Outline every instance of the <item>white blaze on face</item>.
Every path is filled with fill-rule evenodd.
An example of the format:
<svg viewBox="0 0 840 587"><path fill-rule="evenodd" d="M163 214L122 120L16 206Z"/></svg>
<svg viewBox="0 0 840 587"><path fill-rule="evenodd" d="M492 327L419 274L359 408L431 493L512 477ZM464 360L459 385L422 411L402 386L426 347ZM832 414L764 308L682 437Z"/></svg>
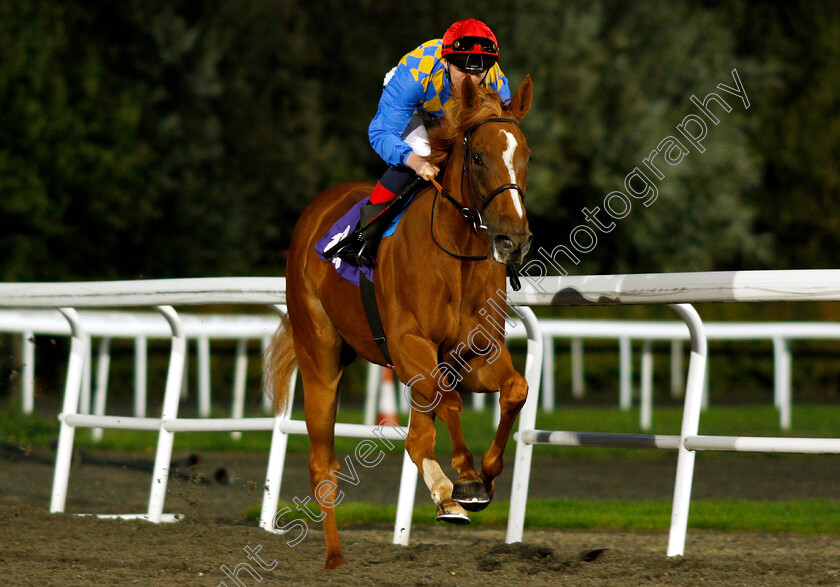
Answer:
<svg viewBox="0 0 840 587"><path fill-rule="evenodd" d="M518 144L514 136L507 131L501 130L506 136L507 142L507 146L502 155L505 164L508 170L511 184L517 184L513 165L514 155ZM517 191L510 189L509 192L516 211L521 219L524 215L522 207L520 197Z"/></svg>

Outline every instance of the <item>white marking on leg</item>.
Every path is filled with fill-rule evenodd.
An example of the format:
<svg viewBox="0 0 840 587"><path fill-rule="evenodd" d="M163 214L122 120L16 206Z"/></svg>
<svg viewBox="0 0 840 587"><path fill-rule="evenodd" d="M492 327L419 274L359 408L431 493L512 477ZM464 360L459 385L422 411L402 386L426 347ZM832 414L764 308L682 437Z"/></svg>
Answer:
<svg viewBox="0 0 840 587"><path fill-rule="evenodd" d="M507 142L507 146L502 155L505 164L508 170L511 184L517 184L513 163L514 156L518 143L513 135L507 131L501 130L506 136ZM514 190L510 188L509 192L516 211L521 219L524 214L522 207L519 194Z"/></svg>
<svg viewBox="0 0 840 587"><path fill-rule="evenodd" d="M446 477L437 461L430 459L424 459L422 463L423 467L423 478L431 493L431 497L436 505L445 500L451 499L453 488L453 483Z"/></svg>

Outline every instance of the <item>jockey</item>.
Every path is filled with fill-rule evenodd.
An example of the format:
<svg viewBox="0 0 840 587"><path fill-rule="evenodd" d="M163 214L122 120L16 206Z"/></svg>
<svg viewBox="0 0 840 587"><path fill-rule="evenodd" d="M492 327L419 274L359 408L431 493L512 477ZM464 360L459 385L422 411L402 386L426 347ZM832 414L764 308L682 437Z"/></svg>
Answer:
<svg viewBox="0 0 840 587"><path fill-rule="evenodd" d="M444 105L467 76L477 85L484 84L498 92L504 103L510 100L509 83L498 65L499 49L495 35L487 25L475 19L465 19L452 24L441 39L430 40L405 55L384 79L384 87L377 112L369 126L369 139L372 147L389 166L371 194L369 204L362 207L360 225L363 229L364 245L362 251L355 251L357 262L371 266L378 238L391 218L375 218L416 176L428 180L435 178L441 170L426 159L430 154L427 130L442 118ZM341 251L338 256L346 259L351 251Z"/></svg>

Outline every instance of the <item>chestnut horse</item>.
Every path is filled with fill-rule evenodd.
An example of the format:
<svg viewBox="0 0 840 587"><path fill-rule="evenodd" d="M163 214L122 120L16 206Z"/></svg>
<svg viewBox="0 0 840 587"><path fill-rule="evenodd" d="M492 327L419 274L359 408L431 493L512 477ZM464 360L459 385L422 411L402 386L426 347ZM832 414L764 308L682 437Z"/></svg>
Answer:
<svg viewBox="0 0 840 587"><path fill-rule="evenodd" d="M413 197L392 237L382 240L377 253L374 286L382 323L397 377L410 385L412 409L405 447L421 474L437 507L437 519L457 523L470 523L464 508L475 511L485 508L492 498L495 478L501 473L503 452L516 417L527 397L528 385L514 368L504 342L506 265L521 263L532 239L523 203L530 151L518 123L530 109L533 82L527 76L507 106L493 90L476 86L467 78L447 104L443 125L429 133L433 160L441 164L443 193L429 186ZM288 314L269 347L266 358L266 388L273 391L277 413L288 410L289 379L296 362L303 382L306 425L311 442L309 465L313 491L326 480L316 493L323 515L328 570L347 562L341 552L334 510L339 464L333 447L338 385L344 369L358 355L375 364L386 365L366 320L358 287L338 275L331 263L317 257L315 244L348 209L372 192L370 184L344 184L327 189L309 204L297 222L290 245L286 277ZM460 421L462 402L455 386L477 393L500 392L501 419L494 438L482 461L479 475L465 443ZM435 458L435 416L444 422L452 439L455 485L444 473Z"/></svg>

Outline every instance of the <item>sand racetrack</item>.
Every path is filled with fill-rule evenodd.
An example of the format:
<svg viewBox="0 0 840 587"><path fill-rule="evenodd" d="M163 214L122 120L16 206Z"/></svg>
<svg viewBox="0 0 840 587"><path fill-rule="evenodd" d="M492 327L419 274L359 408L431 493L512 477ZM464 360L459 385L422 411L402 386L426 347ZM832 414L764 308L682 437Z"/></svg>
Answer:
<svg viewBox="0 0 840 587"><path fill-rule="evenodd" d="M245 508L260 503L266 456L253 454L205 454L193 473L209 475L222 464L233 473L230 486L169 479L166 511L186 514L182 522L157 526L138 521L107 521L48 512L53 473L51 464L16 460L0 460L0 562L4 582L11 585L114 585L237 584L223 572L247 561L246 546L257 552L266 567L250 561L266 585L513 585L517 584L612 585L840 585L840 537L835 535L761 534L689 530L685 557L666 558L667 531L637 532L526 529L524 545L504 545L504 527L414 526L409 548L391 545L392 525L342 527L341 534L349 565L333 572L323 571L323 537L317 524L312 523L307 537L292 549L281 537L264 532L240 515ZM730 455L706 461L699 456L693 496L697 498L789 499L822 497L840 500L836 456L767 457ZM533 498L671 499L675 459L665 456L651 459L536 457L531 485ZM67 512L127 513L145 511L151 475L138 471L76 463L71 476ZM395 503L400 459L392 455L376 469L365 471L358 486L347 489L351 500ZM305 456L289 454L282 499L309 495ZM507 499L510 469L500 480L499 498ZM238 584L258 585L256 578L241 570ZM417 504L427 501L427 490L418 486Z"/></svg>

